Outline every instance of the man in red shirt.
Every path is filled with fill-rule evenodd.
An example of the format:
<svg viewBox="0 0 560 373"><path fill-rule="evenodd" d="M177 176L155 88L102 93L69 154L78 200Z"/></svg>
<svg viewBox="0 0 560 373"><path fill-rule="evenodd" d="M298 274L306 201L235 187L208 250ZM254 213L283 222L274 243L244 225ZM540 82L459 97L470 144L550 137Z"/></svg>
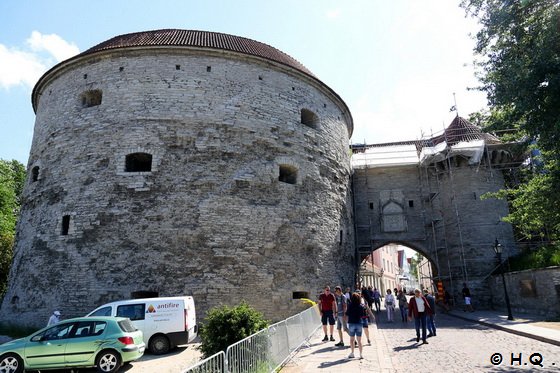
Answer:
<svg viewBox="0 0 560 373"><path fill-rule="evenodd" d="M333 332L335 321L334 315L336 312L336 300L334 296L330 291L330 287L328 286L324 288L324 293L321 294L319 298L319 308L321 313L323 329L325 336L322 341L328 341L329 339L327 335L327 320L330 327L330 341L335 341L333 337Z"/></svg>

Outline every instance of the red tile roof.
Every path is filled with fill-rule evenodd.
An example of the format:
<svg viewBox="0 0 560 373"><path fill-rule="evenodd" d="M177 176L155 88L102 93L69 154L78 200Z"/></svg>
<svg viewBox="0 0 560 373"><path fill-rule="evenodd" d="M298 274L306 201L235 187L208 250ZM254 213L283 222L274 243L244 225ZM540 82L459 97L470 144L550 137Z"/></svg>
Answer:
<svg viewBox="0 0 560 373"><path fill-rule="evenodd" d="M374 148L404 145L415 145L419 153L423 147L432 147L445 141L450 146L455 145L460 142L466 142L476 140L484 140L488 144L500 144L501 142L498 138L491 134L482 132L481 128L471 123L462 117L456 116L449 126L441 134L428 139L414 140L374 144L353 144L352 149L354 153L359 153L364 151L369 148Z"/></svg>
<svg viewBox="0 0 560 373"><path fill-rule="evenodd" d="M132 47L173 46L179 46L205 48L227 50L268 59L294 68L308 75L315 77L307 68L298 61L279 50L269 45L246 38L222 33L192 30L170 29L159 29L161 30L144 31L116 36L89 49L79 55L85 55L105 50Z"/></svg>

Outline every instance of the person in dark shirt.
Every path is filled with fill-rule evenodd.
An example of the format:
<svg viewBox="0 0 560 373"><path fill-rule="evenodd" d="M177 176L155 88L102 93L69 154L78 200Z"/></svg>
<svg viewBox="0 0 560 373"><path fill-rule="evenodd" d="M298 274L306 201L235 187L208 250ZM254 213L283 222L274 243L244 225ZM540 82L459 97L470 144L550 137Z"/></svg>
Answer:
<svg viewBox="0 0 560 373"><path fill-rule="evenodd" d="M335 321L334 315L336 312L336 300L334 295L330 291L330 287L328 286L324 288L324 293L321 294L319 298L319 305L324 334L323 342L328 341L329 339L327 335L327 321L330 326L330 341L334 341L333 332Z"/></svg>
<svg viewBox="0 0 560 373"><path fill-rule="evenodd" d="M360 293L356 292L351 295L351 299L348 305L346 314L348 318L348 333L350 336L350 342L351 352L348 358L353 358L355 357L354 353L355 347L354 341L357 340L359 349L360 359L363 359L362 350L363 352L363 347L361 338L363 329L362 322L362 317L364 313L364 308L361 304L361 297Z"/></svg>

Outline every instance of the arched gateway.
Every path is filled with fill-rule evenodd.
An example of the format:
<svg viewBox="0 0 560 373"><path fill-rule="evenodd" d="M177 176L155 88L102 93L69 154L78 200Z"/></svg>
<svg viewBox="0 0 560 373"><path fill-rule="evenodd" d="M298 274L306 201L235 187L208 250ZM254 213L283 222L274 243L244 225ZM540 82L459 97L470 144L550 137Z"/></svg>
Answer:
<svg viewBox="0 0 560 373"><path fill-rule="evenodd" d="M493 248L495 239L499 240L507 251L506 255L512 255L517 251L511 226L500 219L508 214L507 203L501 200L480 198L484 193L496 191L504 187L502 169L514 167L520 163L511 153L507 144L503 144L495 137L482 131L458 115L442 134L428 139L369 145L354 145L352 158L355 223L357 235L357 250L360 258L364 258L373 251L389 243L399 243L417 250L429 259L432 264L435 280L441 280L449 291L456 294L461 290L463 282L467 282L482 307L490 303L486 279L496 266Z"/></svg>

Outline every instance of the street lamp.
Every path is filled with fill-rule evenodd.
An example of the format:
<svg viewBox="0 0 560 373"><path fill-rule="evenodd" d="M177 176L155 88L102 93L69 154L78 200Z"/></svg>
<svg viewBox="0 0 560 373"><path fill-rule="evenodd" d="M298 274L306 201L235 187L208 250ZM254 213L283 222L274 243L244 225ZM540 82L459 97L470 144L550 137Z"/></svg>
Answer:
<svg viewBox="0 0 560 373"><path fill-rule="evenodd" d="M500 267L500 271L502 279L504 290L506 304L508 312L508 320L514 320L511 309L510 302L507 290L505 278L503 269L502 264L502 255L503 247L498 241L496 237L494 245L494 251L495 251L498 264Z"/></svg>

